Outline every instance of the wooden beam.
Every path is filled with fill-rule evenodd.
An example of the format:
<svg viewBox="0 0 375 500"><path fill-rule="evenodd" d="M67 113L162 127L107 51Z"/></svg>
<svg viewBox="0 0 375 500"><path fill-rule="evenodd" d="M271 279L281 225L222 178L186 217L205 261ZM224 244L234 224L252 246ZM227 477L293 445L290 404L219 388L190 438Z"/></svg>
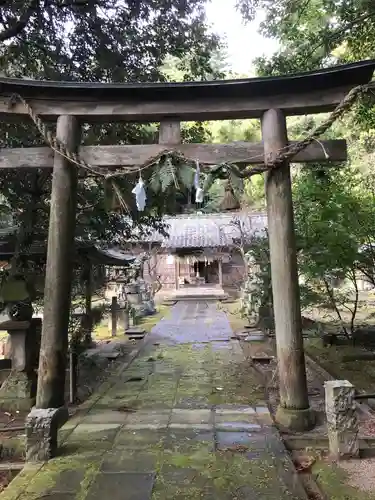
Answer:
<svg viewBox="0 0 375 500"><path fill-rule="evenodd" d="M74 242L77 176L77 170L70 162L60 155L56 154L54 162L51 197L44 299L44 312L41 342L36 403L36 408L58 408L64 406L65 400L65 385L68 343L68 330L70 311L72 268L74 253ZM76 120L70 116L63 116L58 119L57 126L57 136L72 152L78 149L80 138L80 131Z"/></svg>
<svg viewBox="0 0 375 500"><path fill-rule="evenodd" d="M302 431L311 428L312 420L309 408L301 320L296 249L294 227L290 167L288 163L284 163L280 168L272 169L265 174L268 223L273 301L279 377L280 403L276 418L280 424L295 431ZM265 160L272 161L279 150L287 144L286 118L281 110L271 109L265 113L262 119L262 133L264 144Z"/></svg>
<svg viewBox="0 0 375 500"><path fill-rule="evenodd" d="M149 98L140 100L139 98L108 101L81 96L79 99L66 96L54 99L32 98L28 99L28 103L36 114L47 120L54 120L61 115L74 115L84 123L95 122L116 122L120 121L141 122L155 122L169 119L181 121L193 121L260 118L267 109L274 108L280 108L288 115L304 115L332 111L351 89L356 84L350 84L339 87L301 92L293 92L286 94L259 96L252 97L251 92L244 96L234 97L230 96L201 98L187 94L185 98L162 100L153 98L152 92ZM2 95L0 99L0 119L9 121L13 118L22 122L28 113L22 103L16 102L10 106L10 97Z"/></svg>
<svg viewBox="0 0 375 500"><path fill-rule="evenodd" d="M192 160L198 159L201 163L215 165L222 163L235 161L241 165L263 163L263 143L254 143L240 142L225 144L173 144L169 141L160 144L125 146L85 146L80 148L81 157L91 165L116 169L122 166L139 166L169 147L173 150L177 150ZM23 168L53 168L54 151L47 147L31 147L29 148L6 148L0 149L0 169ZM295 157L293 163L326 161L325 151L329 156L331 161L347 161L347 146L345 140L327 140L313 143Z"/></svg>

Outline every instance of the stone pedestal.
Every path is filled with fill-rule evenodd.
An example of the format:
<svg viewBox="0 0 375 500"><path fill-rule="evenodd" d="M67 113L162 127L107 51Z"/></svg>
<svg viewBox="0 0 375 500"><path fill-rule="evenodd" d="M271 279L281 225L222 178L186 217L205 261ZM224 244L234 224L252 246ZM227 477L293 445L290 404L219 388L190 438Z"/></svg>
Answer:
<svg viewBox="0 0 375 500"><path fill-rule="evenodd" d="M150 299L145 301L144 304L146 315L152 315L156 313L156 309L154 300L150 298Z"/></svg>
<svg viewBox="0 0 375 500"><path fill-rule="evenodd" d="M11 411L18 410L28 410L35 404L37 377L37 371L39 360L40 343L42 322L38 317L29 322L13 321L8 321L0 324L0 329L8 331L10 338L10 351L9 356L11 360L11 372L0 388L0 407L5 410Z"/></svg>
<svg viewBox="0 0 375 500"><path fill-rule="evenodd" d="M133 284L125 286L126 299L131 306L136 307L141 306L142 304L142 292L140 289L140 285L138 284Z"/></svg>
<svg viewBox="0 0 375 500"><path fill-rule="evenodd" d="M356 404L354 399L355 393L355 387L348 381L335 380L325 382L325 401L330 455L335 460L354 458L359 457L359 439L358 437L359 427Z"/></svg>
<svg viewBox="0 0 375 500"><path fill-rule="evenodd" d="M56 409L33 409L26 418L25 429L26 427L26 462L44 462L56 456L58 447L58 430L65 424L69 417L68 409L63 407Z"/></svg>

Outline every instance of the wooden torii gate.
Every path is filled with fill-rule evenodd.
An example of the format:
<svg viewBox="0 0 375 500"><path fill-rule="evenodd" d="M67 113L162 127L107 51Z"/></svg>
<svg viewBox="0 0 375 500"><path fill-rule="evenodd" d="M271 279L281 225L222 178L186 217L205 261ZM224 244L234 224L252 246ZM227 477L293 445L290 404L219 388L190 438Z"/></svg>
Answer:
<svg viewBox="0 0 375 500"><path fill-rule="evenodd" d="M27 119L28 111L21 99L13 96L21 96L42 120L57 121L57 137L69 151L76 152L91 165L112 168L141 165L167 146L203 163L215 165L224 162L235 162L240 165L259 164L264 154L264 164L271 162L280 150L288 146L286 116L332 111L354 86L369 83L375 67L375 61L365 61L339 67L302 74L279 77L193 83L117 84L55 82L0 78L0 116L2 120ZM43 321L36 408L58 408L64 405L64 390L68 340L68 324L70 301L72 254L75 221L77 166L47 147L0 150L0 169L36 167L53 170ZM292 429L303 430L313 426L313 416L309 406L302 335L290 174L289 163L285 163L266 173L266 192L278 363L280 378L280 403L276 420ZM261 118L263 143L209 144L180 144L180 121L201 120ZM159 145L80 147L80 124L94 122L160 122ZM344 140L314 142L294 157L293 162L326 161L342 161L346 159L346 144Z"/></svg>

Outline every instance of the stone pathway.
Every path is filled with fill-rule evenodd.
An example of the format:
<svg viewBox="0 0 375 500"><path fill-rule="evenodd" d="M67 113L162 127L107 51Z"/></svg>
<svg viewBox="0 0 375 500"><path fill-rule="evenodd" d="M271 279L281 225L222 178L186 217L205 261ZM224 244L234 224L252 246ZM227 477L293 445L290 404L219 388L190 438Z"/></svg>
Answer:
<svg viewBox="0 0 375 500"><path fill-rule="evenodd" d="M162 320L154 327L153 332L154 337L160 337L161 342L166 343L179 344L197 342L208 342L224 340L229 340L232 334L228 320L226 316L222 311L218 311L214 301L209 302L201 301L190 301L182 302L177 302L170 312L170 315Z"/></svg>
<svg viewBox="0 0 375 500"><path fill-rule="evenodd" d="M170 317L160 322L154 329L144 350L127 369L114 375L61 431L62 455L41 467L27 466L0 497L0 500L35 500L39 499L70 500L100 500L105 497L114 500L195 500L306 499L305 495L280 438L273 425L255 374L245 361L238 341L230 340L231 332L227 319L213 304L205 303L179 303L172 309Z"/></svg>

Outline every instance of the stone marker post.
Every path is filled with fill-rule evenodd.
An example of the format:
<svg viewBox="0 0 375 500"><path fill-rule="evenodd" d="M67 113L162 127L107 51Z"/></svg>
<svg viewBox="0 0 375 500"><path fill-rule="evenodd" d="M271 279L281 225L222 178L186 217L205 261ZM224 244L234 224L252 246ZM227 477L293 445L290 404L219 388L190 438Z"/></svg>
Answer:
<svg viewBox="0 0 375 500"><path fill-rule="evenodd" d="M111 307L111 311L109 325L111 332L112 337L115 337L117 334L117 324L119 307L118 306L117 296L112 296Z"/></svg>
<svg viewBox="0 0 375 500"><path fill-rule="evenodd" d="M356 405L354 398L355 394L355 388L349 381L335 380L325 382L325 402L327 422L327 427L329 443L329 449L331 457L336 460L359 457L359 440L358 436L359 428Z"/></svg>

